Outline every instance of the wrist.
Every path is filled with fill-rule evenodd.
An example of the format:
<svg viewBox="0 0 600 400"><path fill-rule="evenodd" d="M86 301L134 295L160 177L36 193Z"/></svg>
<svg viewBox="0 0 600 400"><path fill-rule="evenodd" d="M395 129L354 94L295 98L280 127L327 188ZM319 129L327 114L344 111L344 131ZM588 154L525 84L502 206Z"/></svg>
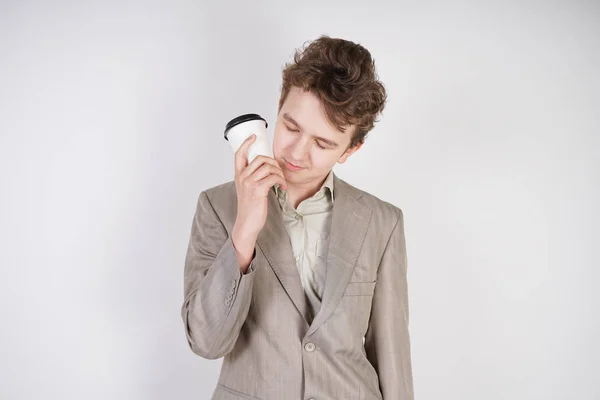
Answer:
<svg viewBox="0 0 600 400"><path fill-rule="evenodd" d="M254 257L255 251L256 236L242 231L238 229L234 228L231 239L233 246L236 251L238 259L242 272L245 272Z"/></svg>
<svg viewBox="0 0 600 400"><path fill-rule="evenodd" d="M237 221L234 225L232 232L232 239L235 243L237 249L240 250L251 248L253 249L258 236L258 235L248 230L243 228Z"/></svg>

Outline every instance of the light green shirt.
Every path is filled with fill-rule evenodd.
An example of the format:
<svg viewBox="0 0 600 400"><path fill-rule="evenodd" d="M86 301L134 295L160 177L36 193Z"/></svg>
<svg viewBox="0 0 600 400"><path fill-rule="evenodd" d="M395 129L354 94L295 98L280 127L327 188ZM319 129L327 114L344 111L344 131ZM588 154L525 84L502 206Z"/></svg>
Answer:
<svg viewBox="0 0 600 400"><path fill-rule="evenodd" d="M308 322L310 323L320 308L325 281L326 263L328 248L334 195L333 190L333 174L331 170L321 187L312 197L301 201L296 210L287 200L287 192L280 188L277 183L273 188L278 198L286 229L290 238L297 267L308 303Z"/></svg>

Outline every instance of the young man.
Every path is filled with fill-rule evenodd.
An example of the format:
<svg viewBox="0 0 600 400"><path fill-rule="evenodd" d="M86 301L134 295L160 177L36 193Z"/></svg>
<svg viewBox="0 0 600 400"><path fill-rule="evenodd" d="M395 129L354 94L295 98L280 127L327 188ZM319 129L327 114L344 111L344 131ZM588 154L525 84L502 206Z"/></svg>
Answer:
<svg viewBox="0 0 600 400"><path fill-rule="evenodd" d="M323 36L296 53L293 62L285 67L273 144L274 158L259 156L248 165L245 157L254 138L249 138L235 154L235 180L204 191L200 194L194 218L185 264L184 290L185 298L181 311L189 345L194 353L209 359L224 357L220 378L212 398L221 399L409 400L414 398L413 391L408 323L407 272L403 217L400 209L352 186L335 175L331 169L337 163L343 163L360 148L384 106L387 93L378 80L370 53L363 47L349 41Z"/></svg>

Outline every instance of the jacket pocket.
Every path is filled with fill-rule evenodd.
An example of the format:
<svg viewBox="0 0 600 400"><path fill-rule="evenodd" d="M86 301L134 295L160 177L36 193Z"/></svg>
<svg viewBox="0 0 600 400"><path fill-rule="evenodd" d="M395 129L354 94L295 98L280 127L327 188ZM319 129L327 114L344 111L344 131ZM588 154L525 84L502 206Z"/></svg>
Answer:
<svg viewBox="0 0 600 400"><path fill-rule="evenodd" d="M372 296L374 292L376 281L371 282L349 282L347 285L345 290L343 294L345 296Z"/></svg>
<svg viewBox="0 0 600 400"><path fill-rule="evenodd" d="M220 383L218 383L214 394L211 400L261 400L260 398L254 397L235 390L224 385Z"/></svg>

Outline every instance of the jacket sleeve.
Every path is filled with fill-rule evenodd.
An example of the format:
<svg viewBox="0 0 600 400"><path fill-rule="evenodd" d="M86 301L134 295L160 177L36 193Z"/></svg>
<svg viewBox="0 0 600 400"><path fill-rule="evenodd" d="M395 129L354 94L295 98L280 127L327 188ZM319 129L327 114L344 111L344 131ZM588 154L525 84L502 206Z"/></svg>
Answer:
<svg viewBox="0 0 600 400"><path fill-rule="evenodd" d="M188 343L194 353L208 359L216 359L224 356L233 349L249 310L256 267L254 257L245 275L241 273L236 251L228 233L212 206L205 192L202 192L199 197L191 229L191 233L185 259L184 278L184 300L181 311Z"/></svg>
<svg viewBox="0 0 600 400"><path fill-rule="evenodd" d="M365 350L368 358L378 374L380 389L384 400L414 400L409 330L409 314L407 284L407 263L403 216L402 211L398 209L399 213L398 219L393 229L379 266L377 282L375 288L369 325L365 338Z"/></svg>

